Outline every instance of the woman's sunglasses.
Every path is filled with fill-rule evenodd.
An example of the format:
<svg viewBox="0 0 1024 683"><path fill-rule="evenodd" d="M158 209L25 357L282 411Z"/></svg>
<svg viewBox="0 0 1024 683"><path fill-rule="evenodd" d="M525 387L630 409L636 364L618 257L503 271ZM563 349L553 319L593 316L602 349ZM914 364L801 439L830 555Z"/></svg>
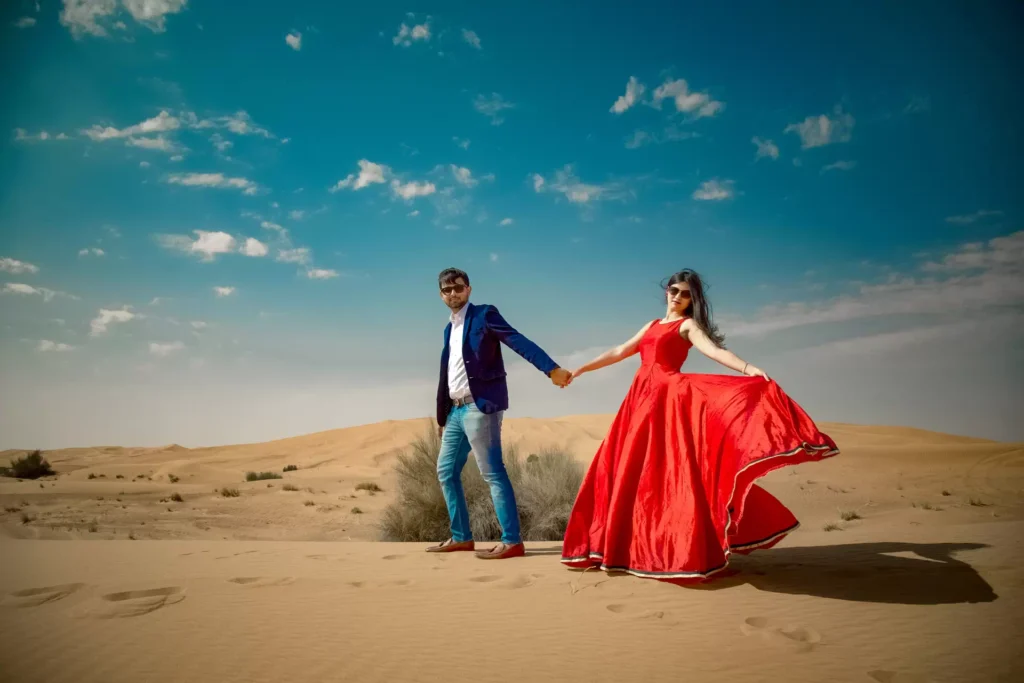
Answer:
<svg viewBox="0 0 1024 683"><path fill-rule="evenodd" d="M668 294L673 297L679 296L688 299L692 297L691 293L689 289L683 289L673 286L667 288Z"/></svg>

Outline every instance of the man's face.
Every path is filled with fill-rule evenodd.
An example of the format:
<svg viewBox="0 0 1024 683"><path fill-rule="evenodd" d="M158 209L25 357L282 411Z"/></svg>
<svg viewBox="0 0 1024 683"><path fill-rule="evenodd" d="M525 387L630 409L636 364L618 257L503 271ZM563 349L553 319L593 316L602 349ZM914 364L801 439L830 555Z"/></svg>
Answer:
<svg viewBox="0 0 1024 683"><path fill-rule="evenodd" d="M471 289L460 276L453 281L446 282L441 285L440 294L442 300L452 311L458 311L467 303Z"/></svg>

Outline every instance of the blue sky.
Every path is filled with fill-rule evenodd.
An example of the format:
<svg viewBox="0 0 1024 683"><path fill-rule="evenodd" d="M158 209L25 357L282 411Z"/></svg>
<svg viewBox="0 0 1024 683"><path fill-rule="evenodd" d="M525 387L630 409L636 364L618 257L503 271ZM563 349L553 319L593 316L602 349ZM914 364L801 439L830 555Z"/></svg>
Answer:
<svg viewBox="0 0 1024 683"><path fill-rule="evenodd" d="M11 0L1 8L5 70L0 169L0 447L178 443L194 445L256 441L380 420L431 415L445 310L436 296L436 273L450 264L470 271L476 301L496 304L511 322L567 367L582 363L664 312L658 281L682 267L696 268L709 282L714 311L731 349L767 371L818 420L911 426L998 439L1023 440L1024 302L1020 96L1022 49L1013 41L1021 10L1012 3L833 3L812 13L793 4L632 3L610 10L587 3L521 3L505 8L379 2L369 7L311 2L216 3L209 0ZM511 417L613 412L626 391L636 359L586 377L562 392L509 351ZM701 372L729 372L694 353L686 367Z"/></svg>

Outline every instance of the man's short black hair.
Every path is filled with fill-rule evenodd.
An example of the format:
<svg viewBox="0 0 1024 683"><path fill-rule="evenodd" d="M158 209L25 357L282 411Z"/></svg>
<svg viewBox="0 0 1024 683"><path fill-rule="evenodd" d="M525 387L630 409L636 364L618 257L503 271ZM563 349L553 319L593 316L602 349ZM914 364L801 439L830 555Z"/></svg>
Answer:
<svg viewBox="0 0 1024 683"><path fill-rule="evenodd" d="M440 272L438 279L439 289L447 284L455 283L457 279L462 278L463 282L468 286L470 283L469 277L465 271L455 268L446 268Z"/></svg>

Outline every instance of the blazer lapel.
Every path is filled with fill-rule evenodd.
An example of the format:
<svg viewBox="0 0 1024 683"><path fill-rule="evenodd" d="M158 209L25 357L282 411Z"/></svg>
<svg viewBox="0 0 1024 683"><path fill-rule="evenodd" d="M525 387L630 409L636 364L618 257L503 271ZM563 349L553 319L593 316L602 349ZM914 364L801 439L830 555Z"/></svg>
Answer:
<svg viewBox="0 0 1024 683"><path fill-rule="evenodd" d="M472 321L473 305L467 302L466 312L463 325L462 350L464 354L466 340L468 339L468 334Z"/></svg>

